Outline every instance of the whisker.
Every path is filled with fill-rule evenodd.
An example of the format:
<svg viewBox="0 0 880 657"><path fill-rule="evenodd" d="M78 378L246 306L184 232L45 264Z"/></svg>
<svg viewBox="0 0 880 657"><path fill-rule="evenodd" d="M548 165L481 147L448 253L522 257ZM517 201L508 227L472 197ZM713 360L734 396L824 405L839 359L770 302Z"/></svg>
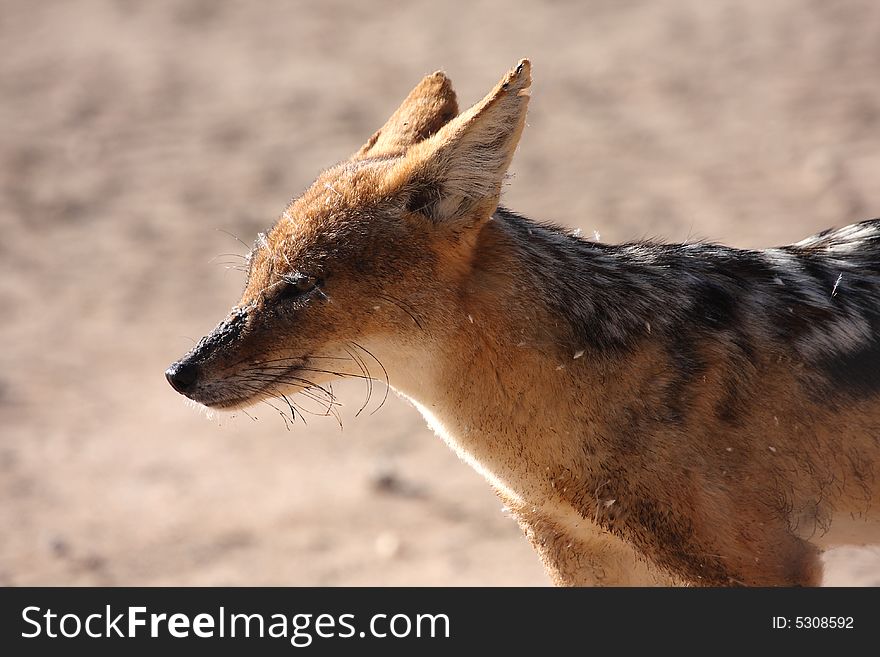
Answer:
<svg viewBox="0 0 880 657"><path fill-rule="evenodd" d="M239 382L238 387L239 389L256 394L264 394L266 389L249 383L243 383ZM261 399L260 402L272 408L279 413L284 421L286 429L290 431L291 429L285 413L267 399ZM291 406L291 422L295 422L296 414L293 408ZM241 409L243 412L247 413Z"/></svg>
<svg viewBox="0 0 880 657"><path fill-rule="evenodd" d="M285 414L277 407L272 404L267 400L261 400L261 403L265 404L276 410L283 420L287 431L290 432L290 425Z"/></svg>
<svg viewBox="0 0 880 657"><path fill-rule="evenodd" d="M338 405L342 405L335 400L333 393L321 386L301 377L283 374L277 375L262 375L259 371L245 370L242 374L243 379L249 381L259 381L269 384L280 381L291 383L300 383L308 386L299 392L322 403L328 400L333 404ZM324 399L318 395L318 391L324 394Z"/></svg>
<svg viewBox="0 0 880 657"><path fill-rule="evenodd" d="M309 388L305 388L297 392L301 395L316 402L330 406L341 406L341 403L325 396L321 396L313 392ZM308 385L305 381L300 379L296 381Z"/></svg>
<svg viewBox="0 0 880 657"><path fill-rule="evenodd" d="M252 247L247 244L243 241L236 235L229 231L222 228L216 228L217 231L224 233L232 237L245 247L250 253Z"/></svg>
<svg viewBox="0 0 880 657"><path fill-rule="evenodd" d="M294 405L291 401L284 393L280 394L280 398L284 400L287 404L290 410L292 416L295 421L296 414L294 409ZM305 426L307 424L304 417L301 417Z"/></svg>
<svg viewBox="0 0 880 657"><path fill-rule="evenodd" d="M291 416L294 421L297 416L295 409L299 409L299 417L306 424L304 414L327 417L332 416L343 429L342 419L335 407L343 405L336 400L335 394L319 385L301 377L292 376L267 376L258 373L244 375L239 383L241 389L256 393L273 394L272 386L278 382L295 383L300 383L308 387L298 391L298 393L322 406L322 410L319 412L308 409L292 400L282 393L273 396L282 398L291 410ZM316 390L322 392L324 397L317 395ZM261 386L256 384L267 384Z"/></svg>
<svg viewBox="0 0 880 657"><path fill-rule="evenodd" d="M258 363L255 362L251 364L257 366L267 363L277 363L295 361L318 360L350 360L346 357L336 356L308 355L310 356L301 355L303 356L292 356L261 361ZM250 357L246 357L229 365L230 369L235 367L251 359Z"/></svg>
<svg viewBox="0 0 880 657"><path fill-rule="evenodd" d="M378 298L384 299L396 306L410 316L419 329L423 329L422 325L416 316L414 307L401 299L385 294L377 294Z"/></svg>
<svg viewBox="0 0 880 657"><path fill-rule="evenodd" d="M340 430L344 429L342 420L340 414L334 407L332 410L332 414L335 419L339 425ZM334 399L336 398L333 389L332 381L327 384L330 392Z"/></svg>
<svg viewBox="0 0 880 657"><path fill-rule="evenodd" d="M267 373L267 375L275 375L275 373L283 373L289 371L295 371L301 369L311 369L300 366L298 363L291 364L271 365L261 364L263 363L245 367L242 371L248 372Z"/></svg>
<svg viewBox="0 0 880 657"><path fill-rule="evenodd" d="M343 423L340 414L334 407L331 412L338 424L341 431L344 430ZM331 397L334 401L336 399L335 394L333 390L333 386L332 381L327 383Z"/></svg>
<svg viewBox="0 0 880 657"><path fill-rule="evenodd" d="M365 379L370 378L363 374L359 374L346 372L342 372L330 370L302 367L299 371L307 372L324 373L334 375L343 378Z"/></svg>
<svg viewBox="0 0 880 657"><path fill-rule="evenodd" d="M382 408L387 400L388 394L390 387L390 382L386 368L384 366L378 358L371 352L357 342L351 342L355 347L360 349L369 355L379 366L383 370L384 381L386 386L384 395L382 400L378 407L371 412L370 415L375 414L378 410Z"/></svg>
<svg viewBox="0 0 880 657"><path fill-rule="evenodd" d="M356 418L365 409L369 402L372 394L372 381L365 363L361 357L345 348L344 349L351 357L363 374L363 378L366 383L366 399L355 415Z"/></svg>
<svg viewBox="0 0 880 657"><path fill-rule="evenodd" d="M365 400L356 413L357 417L368 407L372 398L374 377L366 359L361 352L378 364L383 373L383 380L386 386L381 403L370 414L374 414L386 403L390 384L388 373L381 361L360 343L350 342L350 347L343 347L346 356L315 355L292 356L251 363L238 373L238 386L241 391L269 398L259 400L283 416L287 430L291 430L290 425L298 416L306 424L305 414L334 418L342 430L343 426L342 418L337 410L342 404L337 398L330 381L324 386L299 375L308 373L327 374L340 378L363 379L366 387ZM321 405L321 411L310 410L276 388L281 384L303 386L295 393L310 401ZM340 360L353 362L360 373L327 368L305 366L306 362L313 361L329 361ZM273 398L283 400L290 412L290 416L280 408L267 400ZM231 369L250 359L244 358L230 365ZM250 419L257 420L253 416L242 410Z"/></svg>
<svg viewBox="0 0 880 657"><path fill-rule="evenodd" d="M307 422L305 417L305 413L309 413L311 416L316 414L309 411L292 399L289 400L290 405L296 408L299 412L299 416L303 423L303 424L307 426Z"/></svg>
<svg viewBox="0 0 880 657"><path fill-rule="evenodd" d="M222 253L217 255L216 255L209 260L208 263L212 263L220 258L238 258L245 262L246 264L247 260L247 256L241 254L231 253Z"/></svg>
<svg viewBox="0 0 880 657"><path fill-rule="evenodd" d="M326 410L318 411L311 410L300 404L295 401L291 400L290 404L291 402L300 411L301 415L306 413L313 416L327 417L329 414Z"/></svg>

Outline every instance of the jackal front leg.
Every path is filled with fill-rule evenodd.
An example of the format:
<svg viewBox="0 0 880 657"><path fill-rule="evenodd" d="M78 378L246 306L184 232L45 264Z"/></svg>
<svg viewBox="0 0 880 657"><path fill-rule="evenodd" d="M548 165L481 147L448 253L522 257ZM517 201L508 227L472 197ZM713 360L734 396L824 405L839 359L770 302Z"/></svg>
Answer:
<svg viewBox="0 0 880 657"><path fill-rule="evenodd" d="M673 586L679 583L666 573L653 567L627 543L590 522L579 517L573 522L566 518L544 515L533 511L519 518L519 523L541 559L554 585L559 586Z"/></svg>

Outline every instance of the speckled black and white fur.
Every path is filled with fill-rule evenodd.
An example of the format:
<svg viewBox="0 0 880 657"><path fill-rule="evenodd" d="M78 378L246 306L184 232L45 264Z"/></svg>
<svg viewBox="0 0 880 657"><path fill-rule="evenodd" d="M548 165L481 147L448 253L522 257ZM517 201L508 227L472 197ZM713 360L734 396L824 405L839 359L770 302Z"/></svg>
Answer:
<svg viewBox="0 0 880 657"><path fill-rule="evenodd" d="M573 412L596 432L584 432L582 448L588 457L581 473L565 472L565 494L582 517L595 518L604 529L638 545L683 579L706 583L815 583L816 566L799 565L793 574L777 563L775 575L747 575L731 565L724 542L698 535L701 526L718 535L719 522L736 523L740 541L750 543L749 554L760 562L762 551L747 538L775 523L779 533L776 542L798 555L793 561L813 561L816 546L877 540L876 519L872 521L880 443L880 219L825 232L789 246L757 251L704 243L672 244L641 242L616 245L598 244L499 208L491 228L515 245L521 294L539 293L558 325L546 340L531 332L535 346L573 372L582 372L577 363L589 362L591 383ZM725 514L710 513L702 520L676 508L702 496L712 497ZM525 512L532 522L550 522L541 513ZM666 548L657 545L660 533L667 533ZM557 530L566 541L570 532Z"/></svg>

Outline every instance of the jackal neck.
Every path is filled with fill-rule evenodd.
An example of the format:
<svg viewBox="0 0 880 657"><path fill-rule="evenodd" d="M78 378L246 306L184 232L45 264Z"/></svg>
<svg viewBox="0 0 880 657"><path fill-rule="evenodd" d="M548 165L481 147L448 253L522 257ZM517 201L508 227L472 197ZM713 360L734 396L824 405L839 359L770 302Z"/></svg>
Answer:
<svg viewBox="0 0 880 657"><path fill-rule="evenodd" d="M671 257L662 254L652 245L641 244L607 245L587 240L555 226L534 222L500 207L483 231L474 261L475 290L487 289L504 297L503 303L511 314L510 320L517 324L517 317L542 323L521 322L518 331L524 338L567 353L590 352L595 356L619 354L655 330L662 330L682 320L688 300L675 273L670 271ZM492 304L492 300L483 298L482 303Z"/></svg>

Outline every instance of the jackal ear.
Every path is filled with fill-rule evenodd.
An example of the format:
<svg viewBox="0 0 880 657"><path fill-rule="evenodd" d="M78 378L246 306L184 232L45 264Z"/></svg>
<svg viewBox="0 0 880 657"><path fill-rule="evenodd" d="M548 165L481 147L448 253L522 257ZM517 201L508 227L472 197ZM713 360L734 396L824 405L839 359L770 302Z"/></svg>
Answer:
<svg viewBox="0 0 880 657"><path fill-rule="evenodd" d="M441 70L424 78L411 92L382 128L373 135L355 155L354 159L392 154L401 154L409 147L431 136L458 114L458 104L451 82Z"/></svg>
<svg viewBox="0 0 880 657"><path fill-rule="evenodd" d="M408 200L407 209L427 216L437 221L469 219L478 222L491 216L498 204L502 183L524 128L531 81L529 60L522 60L517 67L508 72L485 98L441 128L435 135L413 146L395 169L394 176Z"/></svg>

